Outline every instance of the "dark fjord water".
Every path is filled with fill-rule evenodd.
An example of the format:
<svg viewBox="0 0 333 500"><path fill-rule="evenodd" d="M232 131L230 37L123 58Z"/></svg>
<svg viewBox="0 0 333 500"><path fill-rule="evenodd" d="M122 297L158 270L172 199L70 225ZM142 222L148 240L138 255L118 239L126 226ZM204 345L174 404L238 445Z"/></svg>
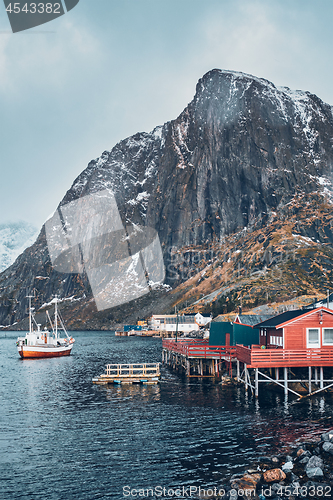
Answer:
<svg viewBox="0 0 333 500"><path fill-rule="evenodd" d="M154 386L96 386L91 383L92 377L103 373L106 363L141 362L161 361L161 340L117 337L111 332L75 332L76 341L71 357L42 360L20 360L15 346L16 332L0 332L1 378L1 399L0 500L81 500L134 498L126 495L125 485L139 490L160 486L169 489L186 486L219 487L227 475L245 469L259 455L277 452L297 439L305 440L316 436L333 426L333 401L330 395L300 402L286 401L282 395L267 391L256 401L246 398L244 388L225 387L207 380L183 379L163 368L161 384Z"/></svg>

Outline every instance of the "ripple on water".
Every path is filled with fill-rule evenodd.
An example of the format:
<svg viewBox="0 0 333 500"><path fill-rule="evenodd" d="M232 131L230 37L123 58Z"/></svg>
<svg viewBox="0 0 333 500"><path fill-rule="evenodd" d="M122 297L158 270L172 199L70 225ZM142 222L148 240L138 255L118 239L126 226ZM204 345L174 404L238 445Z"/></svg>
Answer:
<svg viewBox="0 0 333 500"><path fill-rule="evenodd" d="M0 364L2 368L2 381L0 395L2 403L0 411L2 425L0 446L1 478L1 500L91 500L101 498L122 498L122 487L128 483L134 488L145 488L157 485L173 487L194 485L204 487L219 485L225 476L245 468L261 453L275 452L294 441L315 438L330 427L332 415L332 400L329 395L297 404L286 403L283 395L267 392L256 402L246 398L242 389L225 387L206 380L183 379L163 368L163 380L158 386L96 386L91 383L91 378L103 372L106 362L153 362L161 360L161 343L160 339L118 338L107 332L76 332L73 356L50 360L18 360L15 344L17 335L13 332L1 333L0 340Z"/></svg>

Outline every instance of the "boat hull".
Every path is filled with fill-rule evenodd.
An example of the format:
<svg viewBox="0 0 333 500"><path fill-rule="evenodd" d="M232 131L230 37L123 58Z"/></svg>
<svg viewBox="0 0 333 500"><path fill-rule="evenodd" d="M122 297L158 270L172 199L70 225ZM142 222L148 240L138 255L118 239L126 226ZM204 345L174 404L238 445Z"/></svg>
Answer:
<svg viewBox="0 0 333 500"><path fill-rule="evenodd" d="M55 347L29 346L24 345L18 347L18 352L21 358L49 358L54 357L69 356L72 350L73 344L71 344L68 346Z"/></svg>

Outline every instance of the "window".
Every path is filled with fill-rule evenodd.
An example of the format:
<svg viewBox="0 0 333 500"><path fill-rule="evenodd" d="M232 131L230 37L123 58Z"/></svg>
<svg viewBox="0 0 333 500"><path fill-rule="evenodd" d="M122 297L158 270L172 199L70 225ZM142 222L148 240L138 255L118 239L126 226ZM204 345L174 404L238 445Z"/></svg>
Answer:
<svg viewBox="0 0 333 500"><path fill-rule="evenodd" d="M323 331L323 344L326 345L333 345L333 328L324 328Z"/></svg>
<svg viewBox="0 0 333 500"><path fill-rule="evenodd" d="M307 347L320 347L319 329L315 328L311 328L307 329Z"/></svg>

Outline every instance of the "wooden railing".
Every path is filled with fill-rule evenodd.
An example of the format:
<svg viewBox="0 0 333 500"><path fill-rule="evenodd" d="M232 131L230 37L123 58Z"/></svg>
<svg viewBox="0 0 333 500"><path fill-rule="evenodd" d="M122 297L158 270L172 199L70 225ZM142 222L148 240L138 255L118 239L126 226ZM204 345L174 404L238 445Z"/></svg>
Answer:
<svg viewBox="0 0 333 500"><path fill-rule="evenodd" d="M311 366L315 367L324 366L333 366L333 350L328 348L287 350L285 349L262 349L257 346L252 346L251 349L241 345L236 345L236 356L238 360L250 366L259 368L262 367L303 367Z"/></svg>
<svg viewBox="0 0 333 500"><path fill-rule="evenodd" d="M251 349L242 345L237 344L236 347L236 356L238 360L249 365L251 364Z"/></svg>
<svg viewBox="0 0 333 500"><path fill-rule="evenodd" d="M233 357L235 357L236 351L236 346L213 346L209 345L207 340L203 340L199 339L194 341L193 339L182 339L176 342L174 339L163 339L162 344L163 348L173 352L178 353L187 357L197 358L214 359L223 359Z"/></svg>
<svg viewBox="0 0 333 500"><path fill-rule="evenodd" d="M106 365L106 371L104 376L111 377L127 377L150 376L148 377L156 376L160 376L160 363L145 363L143 364L110 364Z"/></svg>

